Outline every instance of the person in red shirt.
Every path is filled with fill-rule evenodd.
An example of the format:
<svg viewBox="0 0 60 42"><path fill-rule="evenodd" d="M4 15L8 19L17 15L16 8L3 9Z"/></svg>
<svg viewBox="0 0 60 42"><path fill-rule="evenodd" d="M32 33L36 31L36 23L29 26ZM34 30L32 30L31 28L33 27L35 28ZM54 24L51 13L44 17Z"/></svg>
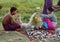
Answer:
<svg viewBox="0 0 60 42"><path fill-rule="evenodd" d="M16 14L17 10L17 8L15 7L11 7L10 12L10 13L5 16L4 17L2 23L4 30L10 31L11 30L15 30L21 27L20 24L21 23L16 22L13 18L12 16Z"/></svg>

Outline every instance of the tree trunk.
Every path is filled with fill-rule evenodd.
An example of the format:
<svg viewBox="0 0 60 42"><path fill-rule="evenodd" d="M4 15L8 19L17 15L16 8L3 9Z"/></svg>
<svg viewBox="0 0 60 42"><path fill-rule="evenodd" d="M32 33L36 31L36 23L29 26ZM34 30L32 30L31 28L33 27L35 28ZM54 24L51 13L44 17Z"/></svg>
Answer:
<svg viewBox="0 0 60 42"><path fill-rule="evenodd" d="M43 11L43 14L47 14L47 9L48 7L52 7L52 1L54 0L45 0Z"/></svg>
<svg viewBox="0 0 60 42"><path fill-rule="evenodd" d="M60 0L59 0L57 4L59 7L60 5Z"/></svg>

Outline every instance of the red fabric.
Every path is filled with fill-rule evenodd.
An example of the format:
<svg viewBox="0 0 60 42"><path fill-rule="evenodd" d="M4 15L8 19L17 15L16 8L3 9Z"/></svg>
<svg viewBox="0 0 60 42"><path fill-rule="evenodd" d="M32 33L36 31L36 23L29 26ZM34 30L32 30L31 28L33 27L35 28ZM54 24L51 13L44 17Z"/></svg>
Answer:
<svg viewBox="0 0 60 42"><path fill-rule="evenodd" d="M30 41L37 39L33 36L28 36L26 32L27 31L25 31L22 29L21 29L16 32L19 32L27 36Z"/></svg>

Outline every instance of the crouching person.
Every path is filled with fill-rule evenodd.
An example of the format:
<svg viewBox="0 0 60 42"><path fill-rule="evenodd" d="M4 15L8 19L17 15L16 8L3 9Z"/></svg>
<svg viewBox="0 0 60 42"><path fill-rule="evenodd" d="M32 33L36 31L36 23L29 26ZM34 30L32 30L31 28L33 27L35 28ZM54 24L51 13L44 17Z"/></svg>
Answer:
<svg viewBox="0 0 60 42"><path fill-rule="evenodd" d="M17 11L17 8L15 7L11 7L10 12L10 13L5 16L4 17L2 23L4 30L11 31L11 30L15 30L19 28L20 28L20 23L16 22L13 18L13 15L15 15Z"/></svg>

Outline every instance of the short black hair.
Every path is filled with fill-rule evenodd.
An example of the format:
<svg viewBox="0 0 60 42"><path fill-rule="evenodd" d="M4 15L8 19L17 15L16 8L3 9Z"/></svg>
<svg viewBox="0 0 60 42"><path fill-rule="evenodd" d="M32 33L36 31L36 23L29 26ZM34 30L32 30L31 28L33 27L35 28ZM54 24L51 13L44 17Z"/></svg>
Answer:
<svg viewBox="0 0 60 42"><path fill-rule="evenodd" d="M51 7L50 7L47 9L51 12L55 10Z"/></svg>
<svg viewBox="0 0 60 42"><path fill-rule="evenodd" d="M17 10L17 8L15 7L11 7L10 11L12 14L12 12Z"/></svg>

